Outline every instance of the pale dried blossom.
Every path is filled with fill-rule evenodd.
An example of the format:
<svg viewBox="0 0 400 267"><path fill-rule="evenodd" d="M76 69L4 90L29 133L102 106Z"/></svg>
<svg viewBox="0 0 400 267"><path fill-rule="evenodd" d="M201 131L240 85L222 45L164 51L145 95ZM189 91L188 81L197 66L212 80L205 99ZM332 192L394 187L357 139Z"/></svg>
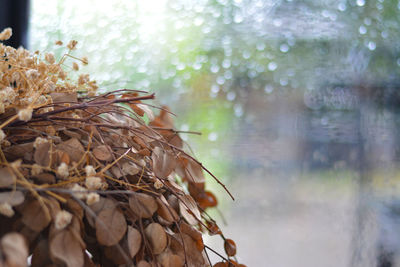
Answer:
<svg viewBox="0 0 400 267"><path fill-rule="evenodd" d="M15 213L12 207L9 203L0 203L0 214L1 214L8 217L12 217Z"/></svg>
<svg viewBox="0 0 400 267"><path fill-rule="evenodd" d="M79 69L79 65L75 62L73 62L72 65L73 70L78 71Z"/></svg>
<svg viewBox="0 0 400 267"><path fill-rule="evenodd" d="M99 194L95 193L96 192L92 192L87 195L86 202L89 206L94 204L98 202L99 202L100 198Z"/></svg>
<svg viewBox="0 0 400 267"><path fill-rule="evenodd" d="M39 76L40 75L38 70L34 69L30 69L26 71L25 74L27 78L28 79L32 81L38 78Z"/></svg>
<svg viewBox="0 0 400 267"><path fill-rule="evenodd" d="M65 210L62 210L58 212L55 218L54 225L55 223L55 227L57 230L61 230L68 226L71 223L72 219L72 214Z"/></svg>
<svg viewBox="0 0 400 267"><path fill-rule="evenodd" d="M64 179L68 177L69 175L68 165L65 163L63 162L58 166L57 171L57 176Z"/></svg>
<svg viewBox="0 0 400 267"><path fill-rule="evenodd" d="M54 64L55 63L55 59L54 54L50 52L51 53L46 53L45 56L45 60L51 64Z"/></svg>
<svg viewBox="0 0 400 267"><path fill-rule="evenodd" d="M154 186L156 190L157 188L157 190L162 188L164 186L162 182L158 179L154 182Z"/></svg>
<svg viewBox="0 0 400 267"><path fill-rule="evenodd" d="M93 166L91 165L87 165L86 167L85 165L85 170L86 176L90 177L91 176L95 176L96 174L96 172Z"/></svg>
<svg viewBox="0 0 400 267"><path fill-rule="evenodd" d="M67 48L71 50L77 49L76 48L76 46L78 42L76 40L72 40L67 44Z"/></svg>
<svg viewBox="0 0 400 267"><path fill-rule="evenodd" d="M3 130L0 129L0 142L2 142L6 137L6 135Z"/></svg>
<svg viewBox="0 0 400 267"><path fill-rule="evenodd" d="M82 57L82 59L81 59L83 64L86 65L88 64L88 58L86 57Z"/></svg>
<svg viewBox="0 0 400 267"><path fill-rule="evenodd" d="M12 30L11 28L7 28L3 30L0 34L0 41L8 40L12 35Z"/></svg>
<svg viewBox="0 0 400 267"><path fill-rule="evenodd" d="M78 81L78 85L82 85L88 83L89 81L89 74L81 74L80 76L79 74Z"/></svg>
<svg viewBox="0 0 400 267"><path fill-rule="evenodd" d="M85 181L85 185L87 189L92 190L98 190L103 188L103 182L101 178L94 176L90 176L92 177L87 177Z"/></svg>
<svg viewBox="0 0 400 267"><path fill-rule="evenodd" d="M23 160L19 159L15 161L11 163L10 162L10 167L14 169L17 169L21 167L22 161Z"/></svg>
<svg viewBox="0 0 400 267"><path fill-rule="evenodd" d="M32 165L32 166L31 172L32 176L40 175L38 174L42 173L42 166L39 166L41 165L35 163L35 164Z"/></svg>
<svg viewBox="0 0 400 267"><path fill-rule="evenodd" d="M48 143L49 141L48 139L40 137L37 137L34 142L33 146L34 148L38 148L41 144Z"/></svg>
<svg viewBox="0 0 400 267"><path fill-rule="evenodd" d="M64 44L63 43L61 40L57 40L55 43L55 44L60 46Z"/></svg>
<svg viewBox="0 0 400 267"><path fill-rule="evenodd" d="M19 120L24 121L29 121L32 117L32 112L33 112L32 108L28 108L30 107L23 109L22 109L18 111L18 116Z"/></svg>
<svg viewBox="0 0 400 267"><path fill-rule="evenodd" d="M87 191L86 188L83 187L78 184L74 184L71 189L74 193L73 194L76 198L81 199L85 199L87 195Z"/></svg>

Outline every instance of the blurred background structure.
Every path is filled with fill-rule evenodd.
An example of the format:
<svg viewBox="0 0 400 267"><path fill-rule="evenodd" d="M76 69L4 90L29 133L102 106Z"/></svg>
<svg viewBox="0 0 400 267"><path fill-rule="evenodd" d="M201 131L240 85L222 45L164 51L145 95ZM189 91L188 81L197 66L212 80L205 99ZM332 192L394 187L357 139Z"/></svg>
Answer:
<svg viewBox="0 0 400 267"><path fill-rule="evenodd" d="M233 203L210 177L210 187L218 193L224 219L217 210L211 212L221 224L226 234L237 242L240 261L252 266L297 267L345 266L382 267L400 266L400 105L400 2L396 0L164 0L129 1L31 0L28 47L33 50L55 51L60 58L65 51L53 45L56 40L68 41L74 39L79 41L77 56L88 56L90 64L80 71L90 73L99 83L102 91L124 88L148 90L156 93L160 104L168 104L177 115L176 122L179 129L203 132L203 136L189 135L184 136L199 158L231 189L237 200ZM222 241L209 238L221 247Z"/></svg>

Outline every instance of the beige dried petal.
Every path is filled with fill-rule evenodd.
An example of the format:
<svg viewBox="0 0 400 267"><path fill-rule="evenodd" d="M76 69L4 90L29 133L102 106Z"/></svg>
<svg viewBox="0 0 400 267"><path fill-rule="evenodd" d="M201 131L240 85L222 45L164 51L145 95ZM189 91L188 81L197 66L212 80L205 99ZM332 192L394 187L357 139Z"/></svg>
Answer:
<svg viewBox="0 0 400 267"><path fill-rule="evenodd" d="M86 167L85 165L85 170L86 176L95 176L96 174L96 172L93 166L91 165L87 165Z"/></svg>
<svg viewBox="0 0 400 267"><path fill-rule="evenodd" d="M85 180L85 185L87 189L92 190L98 190L102 188L103 187L103 183L102 179L98 177L93 176L91 177L87 177Z"/></svg>
<svg viewBox="0 0 400 267"><path fill-rule="evenodd" d="M68 178L69 174L68 165L65 163L63 162L58 166L57 171L57 176L63 179L64 179Z"/></svg>
<svg viewBox="0 0 400 267"><path fill-rule="evenodd" d="M53 53L50 52L45 54L45 59L48 63L53 64L55 63L55 58Z"/></svg>
<svg viewBox="0 0 400 267"><path fill-rule="evenodd" d="M2 237L0 244L1 249L2 253L5 257L5 266L16 267L20 267L27 266L27 262L29 253L27 243L23 235L19 233L11 232L13 233L8 233Z"/></svg>
<svg viewBox="0 0 400 267"><path fill-rule="evenodd" d="M77 184L74 184L71 189L74 193L72 194L79 199L85 199L87 195L87 193L85 192L87 192L86 188L83 187Z"/></svg>
<svg viewBox="0 0 400 267"><path fill-rule="evenodd" d="M86 203L90 206L98 202L99 202L100 198L99 194L95 193L96 192L92 192L88 194L86 198Z"/></svg>
<svg viewBox="0 0 400 267"><path fill-rule="evenodd" d="M12 35L12 30L11 28L7 28L3 30L0 34L0 41L4 41L9 39Z"/></svg>
<svg viewBox="0 0 400 267"><path fill-rule="evenodd" d="M18 111L18 119L22 121L29 121L32 117L32 112L33 112L32 108L24 108L26 109L22 109Z"/></svg>
<svg viewBox="0 0 400 267"><path fill-rule="evenodd" d="M151 223L146 227L144 232L147 239L152 249L152 253L156 255L160 254L165 248L166 248L168 239L164 229L160 224L156 223Z"/></svg>
<svg viewBox="0 0 400 267"><path fill-rule="evenodd" d="M39 145L49 142L49 140L45 138L39 137L37 137L34 142L33 145L34 148L37 148Z"/></svg>
<svg viewBox="0 0 400 267"><path fill-rule="evenodd" d="M63 210L62 210L57 213L54 223L55 223L55 227L57 230L61 230L68 226L71 222L72 218L72 214L67 211Z"/></svg>
<svg viewBox="0 0 400 267"><path fill-rule="evenodd" d="M0 203L0 214L1 214L8 217L12 217L15 213L12 207L9 203Z"/></svg>
<svg viewBox="0 0 400 267"><path fill-rule="evenodd" d="M6 137L6 135L3 130L0 129L0 142L2 142Z"/></svg>

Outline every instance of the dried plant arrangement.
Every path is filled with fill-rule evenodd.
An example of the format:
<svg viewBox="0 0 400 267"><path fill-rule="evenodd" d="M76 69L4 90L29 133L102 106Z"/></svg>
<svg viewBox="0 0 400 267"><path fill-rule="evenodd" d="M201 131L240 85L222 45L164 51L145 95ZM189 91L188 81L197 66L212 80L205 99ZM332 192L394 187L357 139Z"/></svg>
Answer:
<svg viewBox="0 0 400 267"><path fill-rule="evenodd" d="M230 194L224 185L196 159L184 150L182 140L174 127L171 113L167 107L161 107L157 117L153 113L154 106L145 101L154 99L154 94L133 90L124 89L102 94L97 93L97 84L86 74L81 74L76 81L72 80L65 69L67 58L72 58L72 70L79 70L79 64L88 64L87 58L77 58L70 54L76 48L77 42L73 40L66 45L66 54L58 62L52 53L32 53L22 48L16 49L0 44L0 266L66 266L70 267L89 266L161 266L165 267L194 266L246 266L236 262L236 244L225 237L216 223L206 212L207 208L217 206L217 201L213 193L205 190L204 172L209 173ZM202 242L205 233L222 236L226 255L221 255ZM210 252L216 253L221 260L213 265L208 257ZM11 28L0 33L0 41L11 37Z"/></svg>

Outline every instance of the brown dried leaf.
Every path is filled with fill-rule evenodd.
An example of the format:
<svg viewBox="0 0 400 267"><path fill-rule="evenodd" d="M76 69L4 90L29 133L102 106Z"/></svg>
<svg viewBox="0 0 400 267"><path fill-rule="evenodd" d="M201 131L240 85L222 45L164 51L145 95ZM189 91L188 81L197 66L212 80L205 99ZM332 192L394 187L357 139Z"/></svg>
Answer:
<svg viewBox="0 0 400 267"><path fill-rule="evenodd" d="M117 208L107 209L101 211L98 215L95 226L96 228L96 236L99 243L103 245L108 246L116 245L123 237L127 229L127 224L124 216L122 212Z"/></svg>
<svg viewBox="0 0 400 267"><path fill-rule="evenodd" d="M202 166L200 164L193 160L189 158L184 156L180 156L179 158L179 162L177 167L176 170L179 176L180 176L185 180L189 182L191 182L195 184L202 184L205 182L205 178L203 172Z"/></svg>
<svg viewBox="0 0 400 267"><path fill-rule="evenodd" d="M42 166L48 166L50 162L50 151L51 143L49 142L44 142L46 143L42 143L37 146L34 153L34 159L36 163Z"/></svg>
<svg viewBox="0 0 400 267"><path fill-rule="evenodd" d="M0 195L0 203L7 203L11 205L11 206L15 206L20 204L24 202L25 198L23 193L20 191L13 191L11 192L1 192Z"/></svg>
<svg viewBox="0 0 400 267"><path fill-rule="evenodd" d="M166 248L168 239L164 229L160 224L156 223L151 223L146 227L144 232L146 237L150 244L152 251L153 254L157 255L159 254Z"/></svg>
<svg viewBox="0 0 400 267"><path fill-rule="evenodd" d="M143 260L141 261L137 264L137 267L152 267L152 265L146 261Z"/></svg>
<svg viewBox="0 0 400 267"><path fill-rule="evenodd" d="M22 222L28 227L33 230L37 232L40 232L49 225L51 219L46 216L44 211L41 205L38 200L34 199L31 199L27 204L23 206L21 211L22 217Z"/></svg>
<svg viewBox="0 0 400 267"><path fill-rule="evenodd" d="M159 264L160 262L163 267L182 267L184 264L184 259L177 255L172 253L170 250L165 250L164 252L157 257Z"/></svg>
<svg viewBox="0 0 400 267"><path fill-rule="evenodd" d="M55 176L53 174L49 173L41 173L32 177L35 181L37 184L52 184L56 182Z"/></svg>
<svg viewBox="0 0 400 267"><path fill-rule="evenodd" d="M15 267L22 267L27 266L27 259L29 255L28 247L25 239L22 235L18 233L13 232L7 234L3 236L0 243L2 254L4 253L6 266Z"/></svg>
<svg viewBox="0 0 400 267"><path fill-rule="evenodd" d="M33 142L28 143L20 144L4 148L4 150L3 151L8 161L13 161L21 158L25 158L27 154L28 155L31 155L33 151Z"/></svg>
<svg viewBox="0 0 400 267"><path fill-rule="evenodd" d="M66 228L60 231L54 231L50 233L50 238L49 244L51 257L60 261L64 263L68 267L79 267L84 265L84 247L81 246L84 244L79 234L80 230L78 221L74 216L72 223Z"/></svg>
<svg viewBox="0 0 400 267"><path fill-rule="evenodd" d="M192 226L184 222L181 222L179 227L181 232L186 234L190 236L194 241L202 241L202 233L198 230Z"/></svg>
<svg viewBox="0 0 400 267"><path fill-rule="evenodd" d="M65 93L65 92L60 93L54 92L56 93L51 93L50 95L54 104L61 103L74 103L78 102L77 95L77 93L75 92L69 92Z"/></svg>
<svg viewBox="0 0 400 267"><path fill-rule="evenodd" d="M131 195L129 199L129 205L131 209L135 214L141 218L150 218L158 208L155 200L154 197L144 193L138 193Z"/></svg>
<svg viewBox="0 0 400 267"><path fill-rule="evenodd" d="M93 149L93 155L99 160L104 161L108 161L112 160L112 154L110 153L111 149L109 146L105 145L100 145Z"/></svg>
<svg viewBox="0 0 400 267"><path fill-rule="evenodd" d="M93 212L93 213L97 215L103 210L116 208L116 203L110 199L102 197L101 196L99 202L94 204L89 207ZM95 224L96 218L95 218L88 212L86 212L86 218L91 226L95 228Z"/></svg>
<svg viewBox="0 0 400 267"><path fill-rule="evenodd" d="M181 216L190 224L192 225L196 225L201 219L201 215L199 210L195 201L190 195L184 195L180 197L179 206Z"/></svg>
<svg viewBox="0 0 400 267"><path fill-rule="evenodd" d="M142 239L142 237L139 231L136 229L130 226L128 226L127 238L127 242L129 253L132 259L135 255L136 255L141 247Z"/></svg>
<svg viewBox="0 0 400 267"><path fill-rule="evenodd" d="M31 266L34 267L39 267L46 266L51 263L51 259L50 259L48 243L47 239L41 239L34 249L32 256Z"/></svg>
<svg viewBox="0 0 400 267"><path fill-rule="evenodd" d="M79 161L83 156L85 152L85 150L81 143L78 139L74 138L72 138L58 145L57 146L57 150L63 151L67 153L69 156L71 161L74 162L79 162Z"/></svg>
<svg viewBox="0 0 400 267"><path fill-rule="evenodd" d="M224 243L224 247L225 251L228 256L232 257L236 255L236 246L235 242L231 239L226 239Z"/></svg>
<svg viewBox="0 0 400 267"><path fill-rule="evenodd" d="M158 206L157 213L158 215L168 222L171 223L179 220L179 216L176 212L170 205L163 195L161 195L159 199L158 197L156 200Z"/></svg>
<svg viewBox="0 0 400 267"><path fill-rule="evenodd" d="M196 243L189 235L183 233L181 234L174 234L172 238L170 247L173 252L178 255L184 258L183 250L182 248L184 243L184 245L186 254L187 264L189 266L204 266L205 262L206 262L201 251L198 250ZM183 241L182 243L182 239L183 237Z"/></svg>
<svg viewBox="0 0 400 267"><path fill-rule="evenodd" d="M3 167L1 168L0 169L0 187L6 187L12 185L16 181L16 177L14 173L7 167Z"/></svg>
<svg viewBox="0 0 400 267"><path fill-rule="evenodd" d="M152 158L153 166L153 170L157 178L166 178L175 168L177 164L177 162L174 156L169 152L158 146L153 149Z"/></svg>

